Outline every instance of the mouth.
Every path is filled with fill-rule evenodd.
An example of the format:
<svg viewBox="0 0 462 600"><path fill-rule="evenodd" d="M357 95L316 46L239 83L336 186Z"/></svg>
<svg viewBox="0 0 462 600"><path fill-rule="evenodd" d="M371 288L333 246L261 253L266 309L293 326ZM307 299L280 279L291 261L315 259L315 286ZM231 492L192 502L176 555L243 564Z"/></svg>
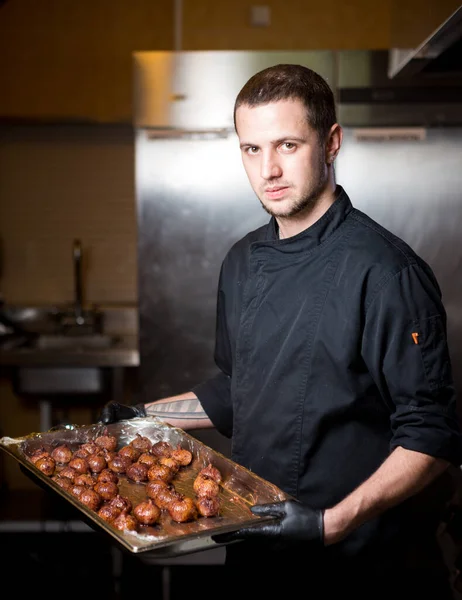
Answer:
<svg viewBox="0 0 462 600"><path fill-rule="evenodd" d="M265 195L270 199L278 199L284 196L288 188L287 186L281 186L279 187L266 188L265 191Z"/></svg>

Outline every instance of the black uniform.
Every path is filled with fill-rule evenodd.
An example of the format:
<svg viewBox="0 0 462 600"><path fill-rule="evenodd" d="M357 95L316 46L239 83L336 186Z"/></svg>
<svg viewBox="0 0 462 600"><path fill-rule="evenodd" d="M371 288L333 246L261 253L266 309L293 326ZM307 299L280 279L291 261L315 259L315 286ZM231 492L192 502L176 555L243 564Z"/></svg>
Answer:
<svg viewBox="0 0 462 600"><path fill-rule="evenodd" d="M336 201L314 225L292 238L279 240L276 219L244 237L233 246L223 262L219 281L215 359L221 373L194 389L211 421L221 433L232 437L232 458L315 509L333 506L370 476L397 446L445 459L457 465L461 463L461 442L446 334L446 318L439 287L430 267L401 240L354 207L340 185ZM373 563L394 551L392 563L404 552L403 541L435 526L429 514L416 516L415 499L362 526L341 543L325 549L324 554L344 560L361 558ZM244 552L240 544L235 553Z"/></svg>

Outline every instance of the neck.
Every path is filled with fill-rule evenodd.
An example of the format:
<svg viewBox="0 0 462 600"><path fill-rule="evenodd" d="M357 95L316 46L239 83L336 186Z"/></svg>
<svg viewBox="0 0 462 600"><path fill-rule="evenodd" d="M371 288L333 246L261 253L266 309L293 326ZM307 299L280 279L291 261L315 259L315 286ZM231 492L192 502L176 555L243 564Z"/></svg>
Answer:
<svg viewBox="0 0 462 600"><path fill-rule="evenodd" d="M317 199L315 203L308 208L303 213L290 217L276 217L279 230L279 239L285 239L297 235L311 226L321 218L335 201L337 196L336 185L333 183L333 189L330 185L321 196Z"/></svg>

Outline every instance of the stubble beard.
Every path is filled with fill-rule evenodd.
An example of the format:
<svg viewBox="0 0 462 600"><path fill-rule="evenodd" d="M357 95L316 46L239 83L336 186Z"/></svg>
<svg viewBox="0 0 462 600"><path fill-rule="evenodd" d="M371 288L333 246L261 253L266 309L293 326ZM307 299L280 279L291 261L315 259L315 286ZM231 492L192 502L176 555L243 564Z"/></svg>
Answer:
<svg viewBox="0 0 462 600"><path fill-rule="evenodd" d="M313 178L310 186L306 193L301 197L291 200L289 206L284 209L279 208L279 203L275 202L267 206L259 195L258 197L264 210L271 216L285 219L299 216L306 212L310 212L316 205L320 197L326 188L328 181L328 176L325 167L324 160L321 160L317 166L316 172L313 174Z"/></svg>

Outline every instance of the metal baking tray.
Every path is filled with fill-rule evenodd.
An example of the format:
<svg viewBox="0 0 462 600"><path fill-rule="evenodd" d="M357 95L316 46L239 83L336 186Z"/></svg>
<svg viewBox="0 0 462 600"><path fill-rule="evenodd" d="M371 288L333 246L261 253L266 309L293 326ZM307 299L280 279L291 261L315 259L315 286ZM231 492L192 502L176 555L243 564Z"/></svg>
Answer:
<svg viewBox="0 0 462 600"><path fill-rule="evenodd" d="M155 557L172 557L221 546L211 538L217 534L230 532L263 520L270 521L275 518L254 516L250 509L252 505L287 500L290 496L274 485L204 444L181 429L173 427L153 417L147 417L128 420L108 425L99 423L87 426L68 426L41 433L34 433L18 438L0 437L0 447L18 461L23 469L27 469L39 485L60 495L83 513L84 519L97 530L102 529L132 553L150 552ZM148 437L153 442L166 441L175 447L179 445L192 453L194 461L188 466L182 467L173 480L174 487L184 494L194 498L193 483L199 471L210 463L221 471L223 478L220 488L221 508L219 515L212 517L200 517L188 523L175 523L165 510L155 526L140 526L137 532L119 531L101 518L93 511L39 470L29 459L34 450L44 446L48 451L65 442L74 450L82 443L92 440L104 433L115 435L118 440L118 449L127 444L138 434ZM120 494L129 498L134 505L146 499L145 484L132 482L121 474L119 481Z"/></svg>

